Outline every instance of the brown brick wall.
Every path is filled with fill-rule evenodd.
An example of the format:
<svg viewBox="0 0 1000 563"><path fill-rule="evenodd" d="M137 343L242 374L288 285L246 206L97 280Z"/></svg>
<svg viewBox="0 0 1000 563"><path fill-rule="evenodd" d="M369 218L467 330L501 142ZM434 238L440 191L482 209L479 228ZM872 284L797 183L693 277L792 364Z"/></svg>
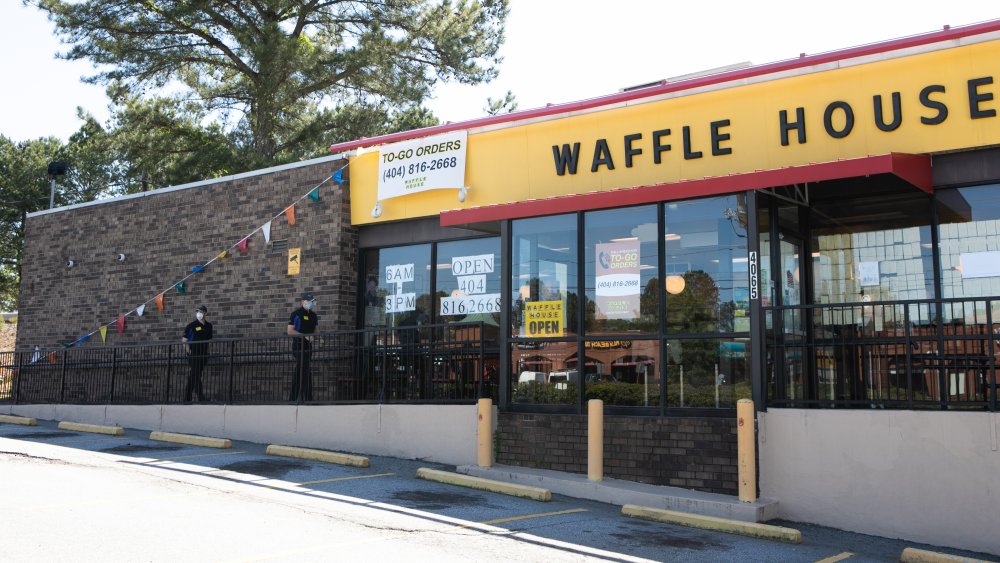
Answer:
<svg viewBox="0 0 1000 563"><path fill-rule="evenodd" d="M151 298L267 221L342 165L345 161L328 161L226 181L30 217L27 222L19 308L18 348L51 347L77 339ZM125 344L179 340L197 305L206 304L217 337L282 336L298 292L309 289L317 299L322 331L355 327L357 232L351 225L348 191L331 180L321 187L319 204L307 198L296 204L296 225L290 226L283 215L272 222L271 241L287 240L289 248L302 247L302 270L298 277L287 276L287 251L274 252L266 248L260 231L251 237L247 256L236 251L186 281L186 297L173 290L166 292L165 311L157 312L154 303L147 304L144 318L129 317L123 336L109 326L108 344ZM101 346L99 333L83 346ZM122 251L128 258L118 263L114 255ZM66 268L67 258L76 261L74 268Z"/></svg>
<svg viewBox="0 0 1000 563"><path fill-rule="evenodd" d="M619 416L605 416L604 441L605 477L659 485L666 485L724 494L737 494L736 431L735 419L726 418L666 418ZM583 415L562 415L501 412L499 416L497 463L577 473L587 473L587 417Z"/></svg>

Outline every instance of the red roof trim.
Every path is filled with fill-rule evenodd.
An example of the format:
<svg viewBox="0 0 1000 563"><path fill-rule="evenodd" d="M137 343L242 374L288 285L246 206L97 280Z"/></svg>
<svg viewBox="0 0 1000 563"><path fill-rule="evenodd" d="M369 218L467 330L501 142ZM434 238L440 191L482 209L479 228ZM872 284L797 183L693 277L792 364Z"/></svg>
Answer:
<svg viewBox="0 0 1000 563"><path fill-rule="evenodd" d="M991 20L985 22L953 28L946 27L942 30L928 33L787 60L671 83L579 101L554 105L501 115L482 118L367 138L331 145L330 152L337 152L417 138L458 130L475 128L504 123L531 119L567 113L675 92L827 63L947 41L1000 30L1000 20Z"/></svg>
<svg viewBox="0 0 1000 563"><path fill-rule="evenodd" d="M552 215L562 213L618 207L737 192L788 185L881 174L894 174L926 192L932 193L931 162L930 156L891 153L882 155L716 177L576 195L565 196L441 212L440 226L455 226L482 222Z"/></svg>

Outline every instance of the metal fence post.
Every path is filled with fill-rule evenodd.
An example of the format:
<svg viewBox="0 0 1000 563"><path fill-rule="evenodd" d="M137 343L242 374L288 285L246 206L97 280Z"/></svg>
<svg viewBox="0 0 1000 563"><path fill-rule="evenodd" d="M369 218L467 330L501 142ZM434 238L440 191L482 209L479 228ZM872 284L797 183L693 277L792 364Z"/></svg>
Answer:
<svg viewBox="0 0 1000 563"><path fill-rule="evenodd" d="M66 364L67 361L68 351L64 351L62 358L61 373L60 380L61 378L60 385L59 404L64 404L65 388Z"/></svg>
<svg viewBox="0 0 1000 563"><path fill-rule="evenodd" d="M233 401L233 389L235 365L235 351L236 341L234 340L229 342L229 363L227 403L231 404Z"/></svg>
<svg viewBox="0 0 1000 563"><path fill-rule="evenodd" d="M114 403L115 395L116 374L117 370L117 347L112 348L112 363L110 379L110 396L109 403Z"/></svg>
<svg viewBox="0 0 1000 563"><path fill-rule="evenodd" d="M485 364L485 339L484 337L485 323L480 322L478 327L479 343L479 354L478 369L479 373L478 382L477 398L484 398L485 379L487 372ZM489 397L492 398L492 393L490 389Z"/></svg>
<svg viewBox="0 0 1000 563"><path fill-rule="evenodd" d="M23 377L23 362L24 352L19 353L15 352L15 361L17 368L16 367L15 385L13 401L14 404L18 404L19 400L21 381Z"/></svg>
<svg viewBox="0 0 1000 563"><path fill-rule="evenodd" d="M167 346L167 364L162 400L163 404L169 404L169 393L171 376L173 359L173 355L172 353L174 345L169 343Z"/></svg>
<svg viewBox="0 0 1000 563"><path fill-rule="evenodd" d="M987 350L988 356L986 397L984 397L989 403L990 410L996 412L998 409L998 386L999 382L996 373L996 364L995 360L996 346L996 339L1000 334L993 332L992 305L992 301L986 301L987 329L987 335L988 343Z"/></svg>

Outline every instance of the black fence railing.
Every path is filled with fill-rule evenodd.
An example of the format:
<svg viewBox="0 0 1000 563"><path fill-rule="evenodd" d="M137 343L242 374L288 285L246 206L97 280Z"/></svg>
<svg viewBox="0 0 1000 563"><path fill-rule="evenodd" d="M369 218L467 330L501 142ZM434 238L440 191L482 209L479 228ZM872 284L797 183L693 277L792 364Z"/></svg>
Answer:
<svg viewBox="0 0 1000 563"><path fill-rule="evenodd" d="M771 407L905 408L911 409L998 410L998 366L1000 362L1000 299L986 298L828 304L764 308L767 337L765 367L767 402Z"/></svg>
<svg viewBox="0 0 1000 563"><path fill-rule="evenodd" d="M481 397L497 397L497 342L484 336L485 323L453 323L448 324L347 331L314 335L306 341L292 337L211 340L200 349L180 343L106 347L94 346L55 350L37 350L0 353L0 402L92 404L177 404L192 401L234 404L342 403L470 403ZM201 393L188 388L193 370L201 368Z"/></svg>

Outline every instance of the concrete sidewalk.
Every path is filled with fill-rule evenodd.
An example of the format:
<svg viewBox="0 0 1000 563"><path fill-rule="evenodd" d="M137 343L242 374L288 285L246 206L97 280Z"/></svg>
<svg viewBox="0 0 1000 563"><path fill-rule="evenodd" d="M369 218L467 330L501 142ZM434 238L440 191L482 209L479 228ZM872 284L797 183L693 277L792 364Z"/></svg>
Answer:
<svg viewBox="0 0 1000 563"><path fill-rule="evenodd" d="M618 505L631 504L749 522L765 522L778 516L778 501L769 499L759 499L753 503L742 503L737 497L697 491L674 487L652 485L613 479L590 481L586 475L512 466L481 467L473 465L463 465L456 468L457 472L473 476L544 488L556 494Z"/></svg>

